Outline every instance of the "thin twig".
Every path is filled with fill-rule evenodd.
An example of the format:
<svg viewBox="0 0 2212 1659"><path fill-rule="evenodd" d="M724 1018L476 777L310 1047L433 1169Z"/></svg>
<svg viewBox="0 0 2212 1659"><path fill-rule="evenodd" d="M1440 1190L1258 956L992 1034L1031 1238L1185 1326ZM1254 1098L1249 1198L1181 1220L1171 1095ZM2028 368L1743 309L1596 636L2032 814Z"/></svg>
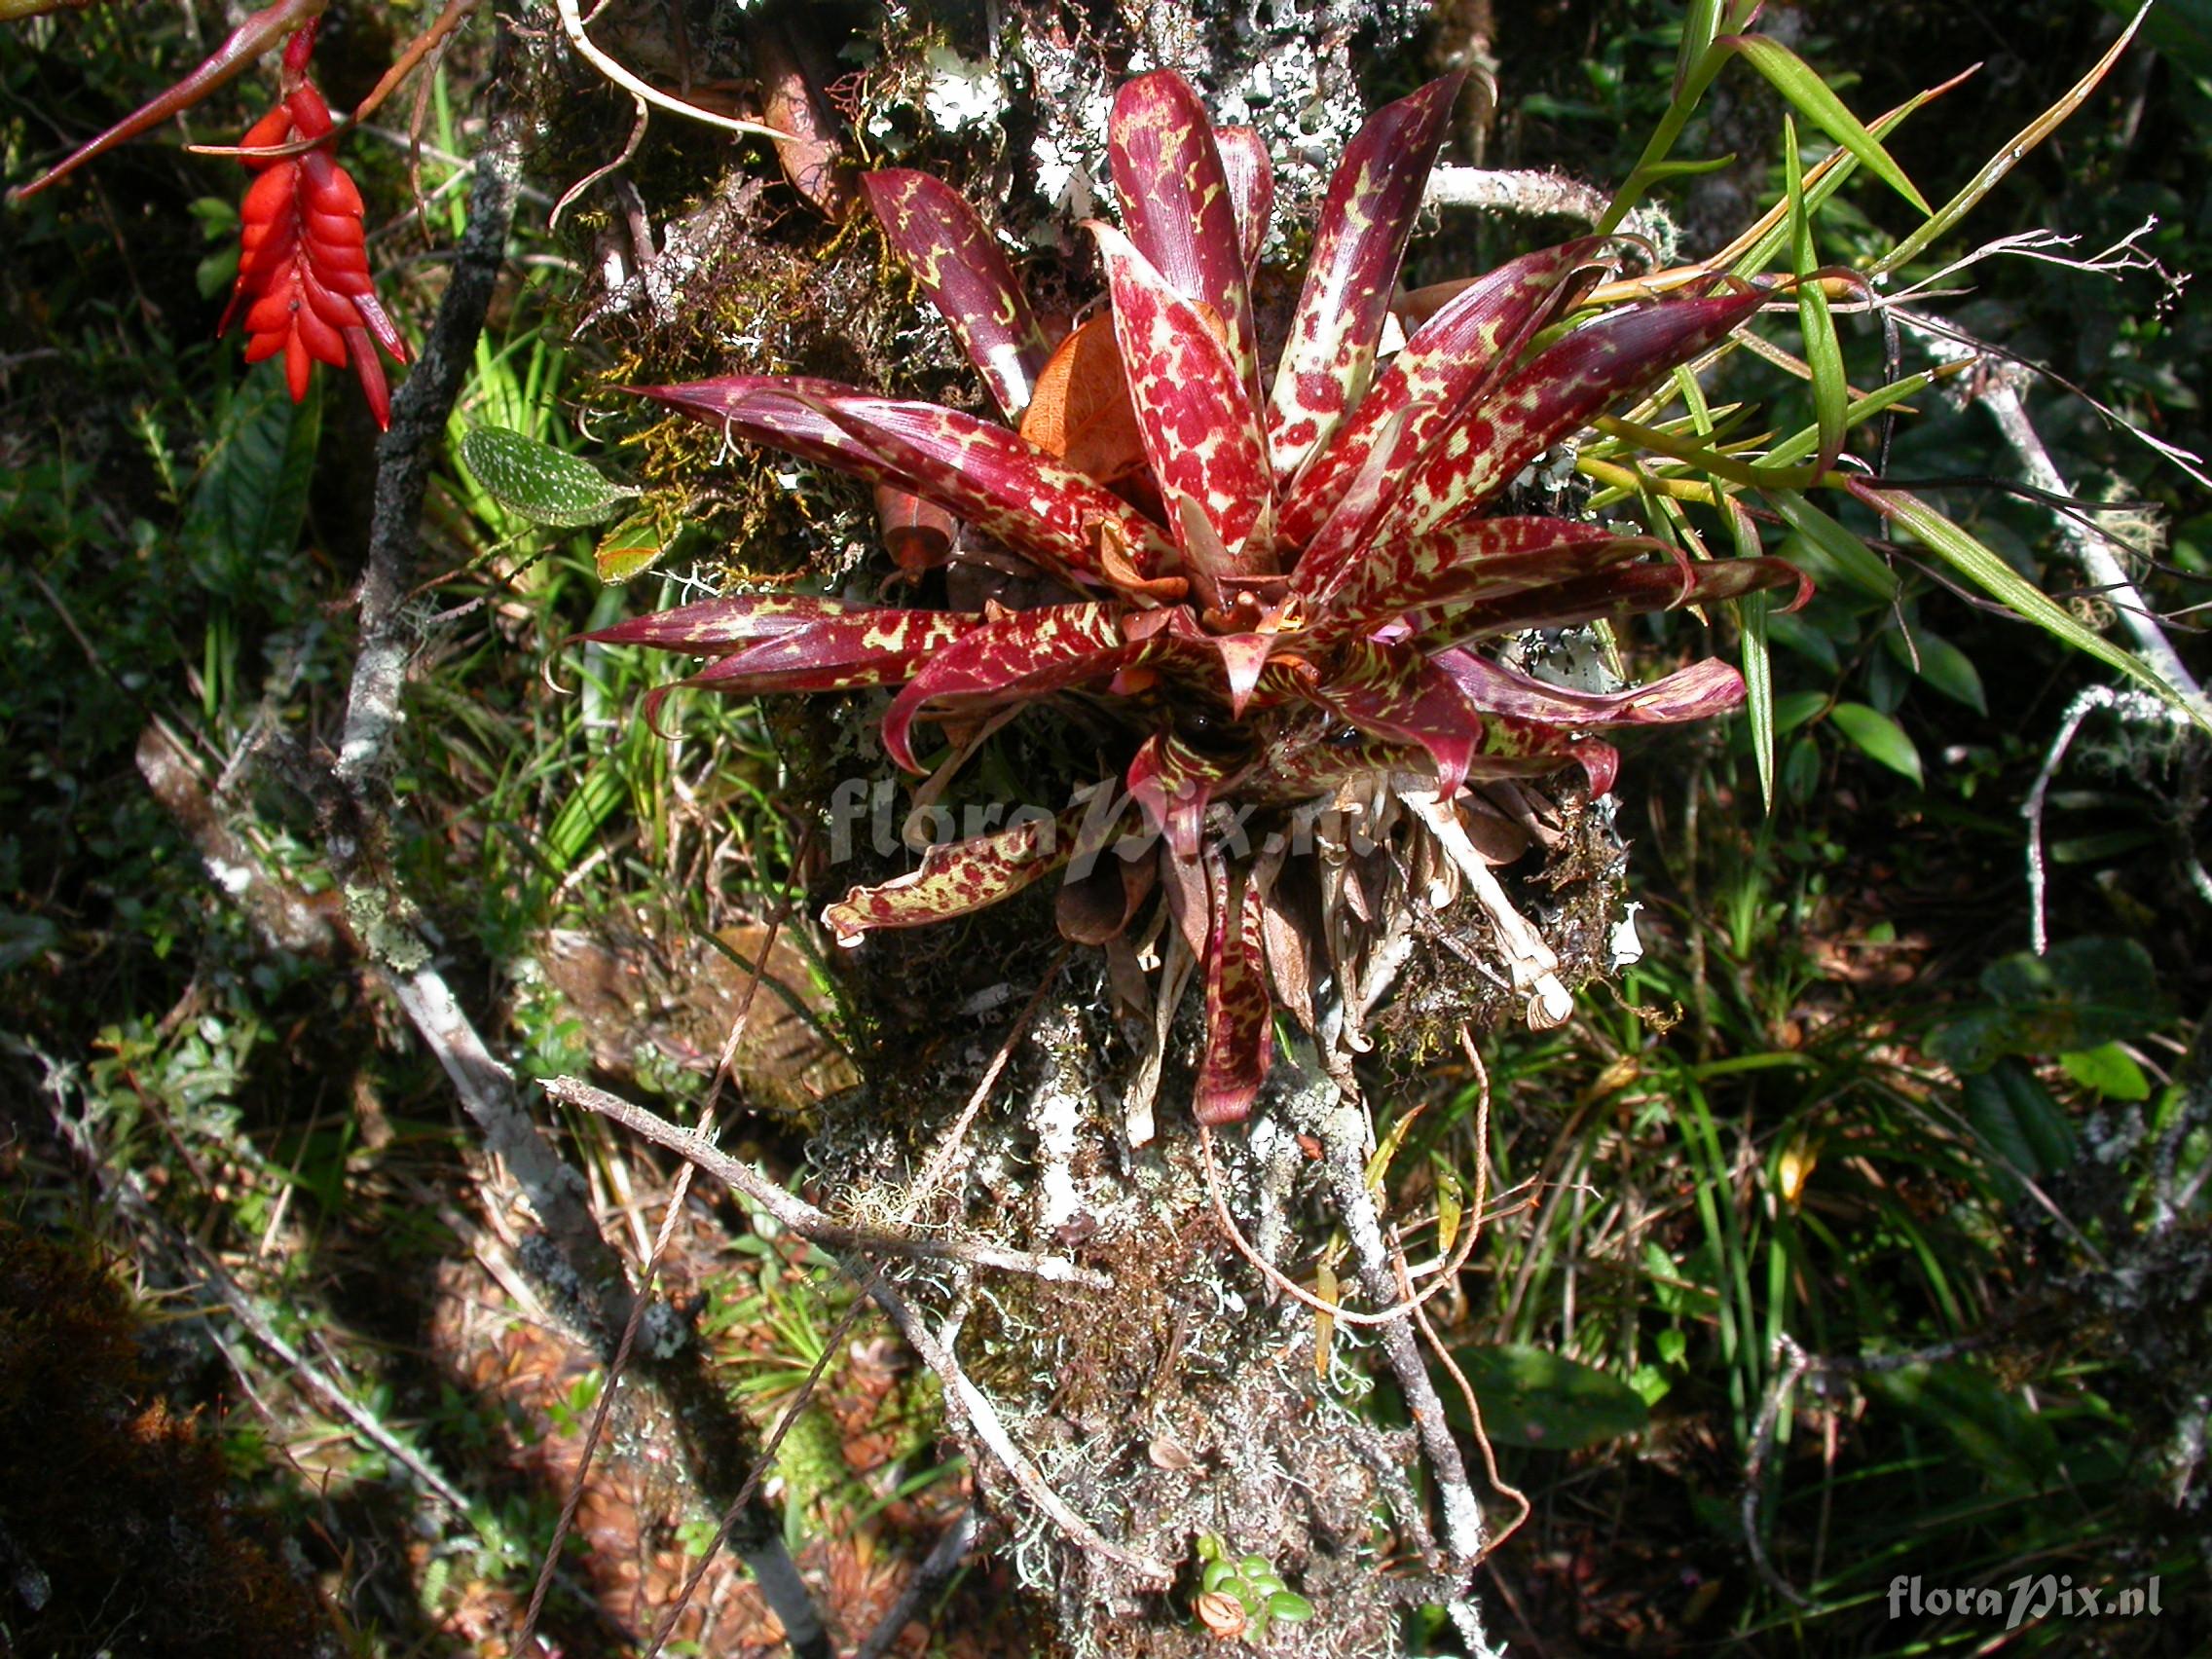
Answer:
<svg viewBox="0 0 2212 1659"><path fill-rule="evenodd" d="M605 77L638 99L708 126L736 133L793 142L793 134L764 124L720 115L655 89L623 66L590 40L575 0L556 0L556 9L571 47Z"/></svg>
<svg viewBox="0 0 2212 1659"><path fill-rule="evenodd" d="M844 1225L699 1136L609 1092L571 1077L557 1077L543 1084L548 1096L616 1122L687 1160L754 1201L793 1234L829 1248L887 1253L921 1260L950 1261L1030 1275L1051 1282L1105 1289L1113 1285L1108 1276L1059 1257L1045 1256L974 1241L921 1237Z"/></svg>

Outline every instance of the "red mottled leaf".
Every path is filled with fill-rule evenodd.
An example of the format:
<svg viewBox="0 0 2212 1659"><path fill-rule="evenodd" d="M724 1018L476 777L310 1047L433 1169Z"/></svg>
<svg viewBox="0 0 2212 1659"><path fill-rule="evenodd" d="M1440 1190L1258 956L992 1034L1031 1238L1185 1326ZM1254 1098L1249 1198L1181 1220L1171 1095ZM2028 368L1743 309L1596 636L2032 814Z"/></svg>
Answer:
<svg viewBox="0 0 2212 1659"><path fill-rule="evenodd" d="M1003 901L1061 867L1072 855L1084 808L1077 805L1054 817L1040 812L995 833L927 850L918 869L872 888L856 887L824 910L823 919L840 946L856 945L868 930L923 925L970 913Z"/></svg>
<svg viewBox="0 0 2212 1659"><path fill-rule="evenodd" d="M1170 545L1159 530L1117 497L1007 428L933 404L846 394L810 400L836 424L906 480L909 489L1053 571L1097 571L1099 526L1111 522L1124 537L1138 571L1148 576L1166 561Z"/></svg>
<svg viewBox="0 0 2212 1659"><path fill-rule="evenodd" d="M1485 721L1456 680L1408 644L1355 643L1341 649L1338 670L1311 693L1314 698L1362 730L1399 744L1418 745L1433 761L1445 796L1456 792L1482 743Z"/></svg>
<svg viewBox="0 0 2212 1659"><path fill-rule="evenodd" d="M1387 450L1389 474L1401 474L1509 370L1522 348L1583 291L1584 283L1572 279L1603 248L1605 239L1590 238L1529 253L1469 283L1413 334L1354 409L1313 451L1283 503L1281 535L1297 546L1309 542L1386 434L1393 418L1406 417Z"/></svg>
<svg viewBox="0 0 2212 1659"><path fill-rule="evenodd" d="M1730 666L1714 658L1701 661L1648 683L1603 694L1559 686L1468 652L1457 649L1442 652L1433 660L1467 692L1472 703L1484 712L1581 730L1630 724L1666 724L1719 717L1741 706L1747 692L1741 676Z"/></svg>
<svg viewBox="0 0 2212 1659"><path fill-rule="evenodd" d="M1473 605L1453 614L1422 637L1423 647L1434 648L1529 629L1568 627L1622 613L1638 613L1717 602L1760 589L1793 586L1798 590L1793 606L1811 594L1811 582L1787 560L1760 557L1728 559L1695 564L1687 580L1677 569L1646 566L1613 570Z"/></svg>
<svg viewBox="0 0 2212 1659"><path fill-rule="evenodd" d="M1038 376L1033 396L1020 421L1020 435L1082 475L1110 486L1146 466L1146 454L1110 316L1099 314L1063 340Z"/></svg>
<svg viewBox="0 0 2212 1659"><path fill-rule="evenodd" d="M636 645L706 654L724 654L827 620L863 616L871 618L938 616L945 613L931 611L893 612L814 596L767 593L731 595L645 615L577 636L582 641L612 645Z"/></svg>
<svg viewBox="0 0 2212 1659"><path fill-rule="evenodd" d="M1488 518L1403 540L1370 544L1357 560L1348 562L1342 582L1322 607L1329 624L1365 628L1418 609L1497 596L1592 572L1664 546L1650 537L1620 535L1595 524L1542 516Z"/></svg>
<svg viewBox="0 0 2212 1659"><path fill-rule="evenodd" d="M1272 163L1265 144L1255 129L1245 126L1216 128L1216 141L1230 192L1247 275L1258 266L1272 221L1275 191Z"/></svg>
<svg viewBox="0 0 2212 1659"><path fill-rule="evenodd" d="M1712 347L1755 313L1765 297L1755 292L1654 302L1604 317L1563 338L1500 385L1431 444L1419 461L1384 531L1418 535L1472 513L1509 485L1522 468L1555 442L1577 431L1614 401L1641 394L1667 372Z"/></svg>
<svg viewBox="0 0 2212 1659"><path fill-rule="evenodd" d="M957 642L939 651L911 680L884 717L881 733L887 751L900 766L919 773L910 746L912 722L933 703L947 699L969 709L1014 698L1030 700L1092 679L1105 678L1138 661L1157 647L1149 641L1129 642L1111 604L1088 603L1049 607L1014 613L975 626Z"/></svg>
<svg viewBox="0 0 2212 1659"><path fill-rule="evenodd" d="M1184 496L1198 504L1236 573L1266 573L1273 569L1273 489L1261 424L1223 343L1193 305L1179 296L1131 241L1112 228L1093 221L1089 226L1101 246L1111 289L1115 330L1146 452L1165 501ZM1171 510L1170 519L1187 558L1192 552L1186 528Z"/></svg>
<svg viewBox="0 0 2212 1659"><path fill-rule="evenodd" d="M905 681L942 650L986 624L975 615L931 609L857 609L848 615L827 618L788 630L737 650L706 672L706 676L741 679L807 674L841 675L854 670L869 671L866 679L839 679L832 684L778 683L778 689L826 689L860 683L884 684Z"/></svg>
<svg viewBox="0 0 2212 1659"><path fill-rule="evenodd" d="M889 241L954 332L1010 421L1020 421L1050 352L1049 345L1009 263L970 203L940 180L909 169L885 169L865 174L862 183Z"/></svg>
<svg viewBox="0 0 2212 1659"><path fill-rule="evenodd" d="M728 435L781 450L811 463L851 473L887 488L906 489L909 481L871 447L858 440L826 416L818 406L825 400L842 396L865 397L871 395L863 388L829 380L806 377L732 376L676 385L625 388L636 394L722 425Z"/></svg>
<svg viewBox="0 0 2212 1659"><path fill-rule="evenodd" d="M1290 478L1367 390L1407 240L1415 223L1422 192L1464 75L1443 77L1374 114L1352 140L1339 162L1322 213L1304 288L1274 377L1268 424L1275 474Z"/></svg>
<svg viewBox="0 0 2212 1659"><path fill-rule="evenodd" d="M1309 728L1302 737L1269 751L1261 767L1240 786L1240 796L1268 804L1291 804L1328 795L1346 779L1399 770L1419 771L1425 762L1425 753L1417 745L1396 743L1361 732L1346 736L1340 730Z"/></svg>
<svg viewBox="0 0 2212 1659"><path fill-rule="evenodd" d="M1170 733L1161 732L1148 737L1125 772L1125 785L1153 827L1165 837L1174 857L1191 860L1198 855L1207 806L1214 795L1231 787L1245 768L1242 762L1226 760L1198 752Z"/></svg>
<svg viewBox="0 0 2212 1659"><path fill-rule="evenodd" d="M1260 401L1256 338L1235 202L1209 118L1191 87L1174 70L1161 70L1125 83L1118 92L1109 128L1110 159L1124 225L1131 242L1178 297L1209 308L1221 320L1235 381L1254 409Z"/></svg>
<svg viewBox="0 0 2212 1659"><path fill-rule="evenodd" d="M1217 1126L1241 1122L1249 1113L1269 1071L1272 1043L1272 1014L1264 956L1262 903L1247 871L1217 853L1206 862L1212 931L1205 952L1205 1044L1194 1099L1195 1114L1201 1124Z"/></svg>

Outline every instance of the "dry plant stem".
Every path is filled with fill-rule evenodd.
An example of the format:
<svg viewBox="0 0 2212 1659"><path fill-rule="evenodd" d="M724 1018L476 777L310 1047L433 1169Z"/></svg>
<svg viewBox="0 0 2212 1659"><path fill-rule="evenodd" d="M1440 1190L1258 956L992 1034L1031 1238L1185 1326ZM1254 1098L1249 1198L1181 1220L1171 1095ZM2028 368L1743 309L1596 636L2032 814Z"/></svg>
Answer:
<svg viewBox="0 0 2212 1659"><path fill-rule="evenodd" d="M417 365L392 397L391 426L380 443L368 560L360 595L360 645L337 767L338 780L359 799L378 787L400 713L399 702L406 663L418 641L403 605L412 581L420 519L433 461L440 452L445 423L465 379L503 260L516 203L521 166L522 123L510 114L496 119L484 149L476 158L467 222L453 263L449 285Z"/></svg>
<svg viewBox="0 0 2212 1659"><path fill-rule="evenodd" d="M958 1569L974 1545L979 1526L977 1510L971 1505L954 1518L928 1555L901 1590L894 1603L856 1650L853 1659L885 1659L905 1628L918 1616L928 1596Z"/></svg>
<svg viewBox="0 0 2212 1659"><path fill-rule="evenodd" d="M672 1124L645 1109L571 1077L549 1079L543 1087L550 1097L608 1119L676 1153L757 1203L792 1233L828 1248L888 1253L920 1260L949 1261L1030 1275L1048 1281L1110 1290L1113 1282L1102 1273L1081 1268L1070 1261L964 1240L923 1238L843 1225L696 1134Z"/></svg>
<svg viewBox="0 0 2212 1659"><path fill-rule="evenodd" d="M333 871L397 933L405 935L406 903L386 870L387 773L407 662L419 642L419 626L407 608L429 472L472 358L502 264L518 194L523 125L511 111L500 113L475 162L469 212L447 289L416 368L393 397L392 424L380 446L368 563L361 585L360 643L335 778L341 799L327 801L325 850ZM533 1124L506 1071L496 1061L418 940L396 961L386 951L378 965L418 1031L453 1081L467 1113L521 1185L556 1251L598 1352L609 1355L644 1305L591 1215L585 1182ZM764 1598L802 1655L828 1654L821 1617L790 1558L773 1515L750 1515L742 1551ZM724 1453L713 1437L726 1428L702 1400L685 1438L693 1476L703 1487L716 1485Z"/></svg>
<svg viewBox="0 0 2212 1659"><path fill-rule="evenodd" d="M1583 182L1558 173L1520 169L1494 169L1440 165L1429 173L1424 200L1436 207L1462 207L1532 217L1564 216L1597 225L1606 213L1608 200L1604 193ZM1658 264L1671 265L1679 237L1671 219L1659 208L1647 204L1631 212L1622 232L1644 239L1658 250Z"/></svg>

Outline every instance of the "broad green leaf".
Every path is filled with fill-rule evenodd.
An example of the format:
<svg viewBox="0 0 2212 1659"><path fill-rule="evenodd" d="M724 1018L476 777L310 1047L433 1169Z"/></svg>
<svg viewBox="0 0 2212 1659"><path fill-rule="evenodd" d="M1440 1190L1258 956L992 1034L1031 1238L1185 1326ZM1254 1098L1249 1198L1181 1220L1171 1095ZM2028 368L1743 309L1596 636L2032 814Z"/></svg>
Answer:
<svg viewBox="0 0 2212 1659"><path fill-rule="evenodd" d="M1914 668L1919 678L1936 691L1985 716L1989 711L1979 671L1967 653L1946 639L1918 626L1911 627L1909 642L1904 633L1892 627L1883 634L1884 647L1897 662Z"/></svg>
<svg viewBox="0 0 2212 1659"><path fill-rule="evenodd" d="M322 376L312 381L307 398L296 406L290 401L280 374L249 374L219 413L215 436L204 462L182 530L183 546L210 586L225 592L259 583L266 563L294 556L306 517L320 423Z"/></svg>
<svg viewBox="0 0 2212 1659"><path fill-rule="evenodd" d="M1877 140L1841 102L1813 70L1778 40L1768 35L1747 34L1726 37L1715 43L1747 59L1784 97L1924 214L1932 211L1926 201Z"/></svg>
<svg viewBox="0 0 2212 1659"><path fill-rule="evenodd" d="M1309 1601L1296 1593L1285 1590L1277 1590L1270 1594L1265 1604L1265 1609L1270 1619L1286 1623L1301 1623L1310 1621L1315 1610Z"/></svg>
<svg viewBox="0 0 2212 1659"><path fill-rule="evenodd" d="M2063 1170L2074 1161L2074 1132L2061 1108L2031 1071L2017 1059L2004 1058L1988 1070L1962 1078L1961 1094L1964 1114L1974 1134L1998 1162L1996 1174L2009 1202L2022 1196L2021 1177L2039 1182Z"/></svg>
<svg viewBox="0 0 2212 1659"><path fill-rule="evenodd" d="M2105 1044L2089 1050L2062 1053L2058 1056L2060 1065L2074 1081L2109 1098L2127 1101L2147 1100L2151 1093L2149 1081L2137 1062L2119 1044Z"/></svg>
<svg viewBox="0 0 2212 1659"><path fill-rule="evenodd" d="M1830 720L1856 748L1870 758L1925 787L1922 763L1915 745L1895 719L1864 704L1847 701L1837 703L1830 712Z"/></svg>
<svg viewBox="0 0 2212 1659"><path fill-rule="evenodd" d="M1648 1409L1637 1391L1613 1376L1549 1351L1518 1345L1457 1347L1452 1351L1467 1377L1482 1410L1485 1430L1493 1443L1568 1452L1641 1431L1649 1422ZM1449 1400L1447 1409L1463 1418L1463 1406Z"/></svg>
<svg viewBox="0 0 2212 1659"><path fill-rule="evenodd" d="M1839 579L1885 603L1895 598L1899 584L1896 573L1854 534L1796 491L1771 490L1767 494L1771 504L1801 539L1799 549L1811 555L1804 564L1817 582L1827 576ZM1786 544L1784 557L1793 556Z"/></svg>
<svg viewBox="0 0 2212 1659"><path fill-rule="evenodd" d="M2019 616L2154 690L2184 711L2204 730L2212 734L2212 719L2129 652L2093 632L2013 570L2002 557L1924 501L1902 491L1878 489L1855 480L1847 486L1851 493L1909 531L1926 546Z"/></svg>
<svg viewBox="0 0 2212 1659"><path fill-rule="evenodd" d="M1828 699L1825 694L1815 691L1800 691L1782 694L1776 699L1774 721L1777 736L1786 735L1803 725L1827 706Z"/></svg>
<svg viewBox="0 0 2212 1659"><path fill-rule="evenodd" d="M2050 1423L1981 1368L1954 1360L1938 1365L1918 1364L1892 1371L1866 1373L1862 1384L1871 1396L1942 1432L2002 1491L2024 1495L2046 1491L2061 1469L2061 1452Z"/></svg>
<svg viewBox="0 0 2212 1659"><path fill-rule="evenodd" d="M1991 964L1979 977L1988 1006L1966 1011L1932 1032L1927 1045L1930 1054L1961 1074L1984 1071L2008 1054L2046 1055L2080 1051L2139 1037L2164 1017L2157 972L2146 949L2132 940L2085 937L2060 942L2042 956L2020 951Z"/></svg>
<svg viewBox="0 0 2212 1659"><path fill-rule="evenodd" d="M498 504L534 523L560 528L573 528L604 522L623 501L639 495L637 489L612 484L588 462L522 433L497 427L476 427L464 435L461 444L461 459L484 489Z"/></svg>

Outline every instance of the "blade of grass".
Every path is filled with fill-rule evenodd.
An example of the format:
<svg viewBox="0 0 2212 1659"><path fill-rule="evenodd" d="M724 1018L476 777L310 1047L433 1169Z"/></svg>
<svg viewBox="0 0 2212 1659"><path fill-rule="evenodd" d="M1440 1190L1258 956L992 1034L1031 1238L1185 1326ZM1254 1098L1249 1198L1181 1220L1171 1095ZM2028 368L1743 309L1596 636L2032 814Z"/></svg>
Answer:
<svg viewBox="0 0 2212 1659"><path fill-rule="evenodd" d="M1996 153L1956 195L1872 267L1870 275L1877 278L1899 268L1958 223L2037 145L2075 112L2107 74L2129 44L2151 9L2150 0L2146 2L2110 48L2077 84Z"/></svg>

